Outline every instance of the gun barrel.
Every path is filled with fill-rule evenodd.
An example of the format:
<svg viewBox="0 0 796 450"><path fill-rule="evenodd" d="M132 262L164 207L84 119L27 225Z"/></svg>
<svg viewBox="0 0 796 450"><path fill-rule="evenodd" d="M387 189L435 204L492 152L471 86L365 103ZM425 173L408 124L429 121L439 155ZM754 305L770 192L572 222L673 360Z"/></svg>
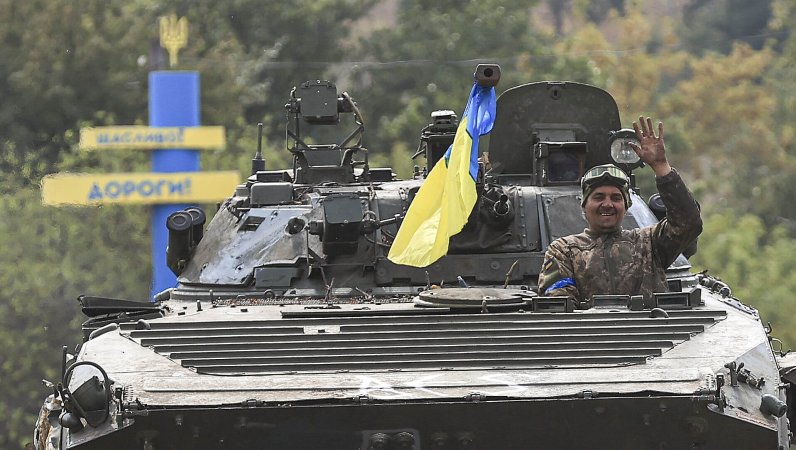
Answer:
<svg viewBox="0 0 796 450"><path fill-rule="evenodd" d="M502 194L492 208L497 216L500 217L507 215L510 211L510 207L509 203L508 196L504 194Z"/></svg>
<svg viewBox="0 0 796 450"><path fill-rule="evenodd" d="M498 85L501 75L501 70L499 65L495 64L479 64L476 68L474 75L475 80L479 86L489 87Z"/></svg>

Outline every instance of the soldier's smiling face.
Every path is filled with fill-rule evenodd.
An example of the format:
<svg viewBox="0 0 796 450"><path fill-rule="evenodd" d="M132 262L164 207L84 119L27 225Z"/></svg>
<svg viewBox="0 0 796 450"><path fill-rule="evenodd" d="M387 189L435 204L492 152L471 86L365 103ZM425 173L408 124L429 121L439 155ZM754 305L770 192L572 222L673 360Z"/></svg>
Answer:
<svg viewBox="0 0 796 450"><path fill-rule="evenodd" d="M597 187L593 190L587 199L583 209L590 229L595 232L602 233L618 230L626 213L624 198L620 189L614 186L607 185Z"/></svg>

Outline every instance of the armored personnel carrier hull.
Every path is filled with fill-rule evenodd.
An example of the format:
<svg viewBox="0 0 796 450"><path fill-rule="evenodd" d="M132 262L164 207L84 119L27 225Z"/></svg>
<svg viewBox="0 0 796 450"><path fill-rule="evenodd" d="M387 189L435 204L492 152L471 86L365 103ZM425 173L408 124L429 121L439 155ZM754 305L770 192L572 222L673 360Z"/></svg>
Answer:
<svg viewBox="0 0 796 450"><path fill-rule="evenodd" d="M150 304L82 296L85 339L42 409L35 433L37 449L495 449L546 448L571 449L781 449L789 446L787 374L792 365L776 350L756 311L733 297L728 285L692 271L682 255L668 270L670 291L649 298L607 295L594 298L588 310L566 298L538 296L535 287L545 248L554 238L583 230L578 179L586 168L610 161L608 131L621 129L616 102L604 91L588 85L562 83L532 83L508 90L497 100L497 114L489 149L489 167L482 167L477 208L463 232L451 240L449 254L424 269L394 264L385 255L424 176L398 181L389 170L369 168L362 143L318 146L305 145L297 128L289 129L295 162L293 170L266 171L256 157L252 174L220 208L205 230L190 211L170 218L169 262L180 283ZM298 124L338 124L337 113L353 113L360 133L363 127L357 106L347 94L333 94L338 108L329 112L316 97L329 96L334 84L313 82L296 89L287 106ZM456 119L448 110L423 131L421 141L430 167L454 137ZM647 226L658 219L636 193L625 227Z"/></svg>

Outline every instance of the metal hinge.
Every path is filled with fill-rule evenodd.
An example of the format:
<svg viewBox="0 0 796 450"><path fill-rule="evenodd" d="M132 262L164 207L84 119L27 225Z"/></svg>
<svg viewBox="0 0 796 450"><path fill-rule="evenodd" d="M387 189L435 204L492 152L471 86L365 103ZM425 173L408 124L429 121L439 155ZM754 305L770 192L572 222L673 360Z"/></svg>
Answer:
<svg viewBox="0 0 796 450"><path fill-rule="evenodd" d="M371 403L372 399L369 395L365 394L356 395L353 399L354 402L358 404L366 404Z"/></svg>
<svg viewBox="0 0 796 450"><path fill-rule="evenodd" d="M260 400L254 399L248 399L240 402L241 407L258 407L262 406L266 403L265 402Z"/></svg>
<svg viewBox="0 0 796 450"><path fill-rule="evenodd" d="M579 398L589 399L597 397L598 393L594 391L590 390L584 390L575 395Z"/></svg>
<svg viewBox="0 0 796 450"><path fill-rule="evenodd" d="M472 392L464 396L465 400L473 402L479 402L484 401L486 400L486 396L485 394L476 392Z"/></svg>

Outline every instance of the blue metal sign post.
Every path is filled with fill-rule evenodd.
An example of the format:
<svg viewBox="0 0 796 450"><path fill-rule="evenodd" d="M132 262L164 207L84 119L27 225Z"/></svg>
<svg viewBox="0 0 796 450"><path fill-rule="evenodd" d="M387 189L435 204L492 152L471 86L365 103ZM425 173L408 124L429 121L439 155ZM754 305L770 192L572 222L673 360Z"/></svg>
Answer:
<svg viewBox="0 0 796 450"><path fill-rule="evenodd" d="M194 127L200 125L200 78L198 72L188 71L157 71L149 73L149 122L151 127ZM151 218L153 276L151 288L151 296L176 285L176 277L166 265L166 248L168 244L168 231L166 227L166 220L171 213L182 210L191 205L183 204L154 205ZM153 150L151 159L153 172L190 172L199 171L200 167L199 151L190 149Z"/></svg>

